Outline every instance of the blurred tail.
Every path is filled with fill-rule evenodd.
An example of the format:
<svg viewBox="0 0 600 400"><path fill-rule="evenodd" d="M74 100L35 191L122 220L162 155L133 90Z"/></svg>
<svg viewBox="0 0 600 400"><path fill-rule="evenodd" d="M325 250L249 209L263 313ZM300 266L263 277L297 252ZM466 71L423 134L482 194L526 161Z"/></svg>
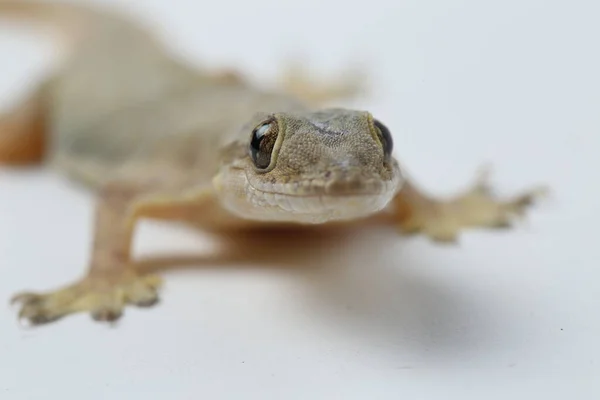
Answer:
<svg viewBox="0 0 600 400"><path fill-rule="evenodd" d="M56 2L19 0L0 0L0 20L7 19L25 23L39 29L50 30L53 34L57 34L61 40L73 45L90 36L105 36L115 32L121 37L143 34L147 36L140 27L130 21L123 15L108 9L89 6Z"/></svg>
<svg viewBox="0 0 600 400"><path fill-rule="evenodd" d="M58 3L53 3L38 1L0 0L0 21L4 19L22 22L35 28L49 31L57 36L61 44L67 46L68 50L74 50L77 43L87 35L100 27L118 24L123 24L118 16L113 16L104 11L95 10L81 6ZM0 163L18 165L38 163L43 160L47 146L46 105L43 86L13 109L0 115Z"/></svg>
<svg viewBox="0 0 600 400"><path fill-rule="evenodd" d="M46 104L43 97L43 89L40 89L12 110L8 113L0 115L0 164L24 165L29 164L36 164L43 161L47 147L47 115L45 111Z"/></svg>
<svg viewBox="0 0 600 400"><path fill-rule="evenodd" d="M0 20L12 20L55 35L61 48L65 49L67 57L76 57L77 53L84 52L83 56L86 62L82 68L88 68L95 76L93 67L99 60L128 57L134 60L147 60L136 53L155 53L156 42L144 27L113 10L88 6L47 1L25 0L0 0ZM49 106L46 85L41 85L38 89L13 109L0 115L0 164L28 164L41 162L47 149L48 113ZM114 76L121 70L117 69L98 75L97 80L105 79L104 84L112 85L116 82L128 81L135 77L126 76L126 80ZM125 68L125 75L130 71ZM128 51L118 50L124 48Z"/></svg>
<svg viewBox="0 0 600 400"><path fill-rule="evenodd" d="M120 19L105 12L101 12L81 6L38 1L0 0L0 21L5 19L24 23L38 29L45 30L57 35L60 43L67 46L68 50L74 50L76 44L90 32L99 28L106 20L111 24ZM46 102L45 102L43 84L36 92L29 95L23 102L12 109L0 115L0 163L5 164L19 165L37 163L43 160L47 146Z"/></svg>

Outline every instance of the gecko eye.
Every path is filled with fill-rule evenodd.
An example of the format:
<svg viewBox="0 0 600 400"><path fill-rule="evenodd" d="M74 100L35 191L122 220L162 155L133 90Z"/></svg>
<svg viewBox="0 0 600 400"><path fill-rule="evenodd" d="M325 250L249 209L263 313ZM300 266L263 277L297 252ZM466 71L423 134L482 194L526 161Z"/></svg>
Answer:
<svg viewBox="0 0 600 400"><path fill-rule="evenodd" d="M261 124L253 130L249 148L252 159L257 168L261 169L265 169L271 164L271 157L276 139L278 135L278 127L274 120Z"/></svg>
<svg viewBox="0 0 600 400"><path fill-rule="evenodd" d="M388 128L380 122L374 119L374 124L378 137L381 142L384 154L386 157L390 157L393 150L393 142L391 134Z"/></svg>

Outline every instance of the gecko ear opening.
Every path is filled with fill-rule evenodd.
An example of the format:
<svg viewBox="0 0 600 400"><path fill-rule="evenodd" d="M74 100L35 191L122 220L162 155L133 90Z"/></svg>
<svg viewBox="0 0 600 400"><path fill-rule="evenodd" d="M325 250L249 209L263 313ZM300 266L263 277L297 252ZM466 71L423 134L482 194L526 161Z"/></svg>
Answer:
<svg viewBox="0 0 600 400"><path fill-rule="evenodd" d="M261 170L266 169L270 166L273 151L279 132L279 128L276 120L273 118L263 122L255 128L252 132L249 148L250 155L256 167Z"/></svg>

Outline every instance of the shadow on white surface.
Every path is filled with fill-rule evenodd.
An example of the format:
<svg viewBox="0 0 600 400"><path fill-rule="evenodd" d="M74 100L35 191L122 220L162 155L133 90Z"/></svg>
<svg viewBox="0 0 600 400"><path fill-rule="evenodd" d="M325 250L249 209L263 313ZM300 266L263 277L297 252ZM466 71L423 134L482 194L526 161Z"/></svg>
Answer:
<svg viewBox="0 0 600 400"><path fill-rule="evenodd" d="M491 350L490 345L495 342L490 326L494 325L492 317L481 309L486 297L470 298L448 283L441 283L432 276L418 272L432 268L423 254L417 255L412 251L404 251L406 237L402 237L393 228L370 226L363 231L298 233L291 231L232 236L226 237L220 251L207 256L164 256L140 259L139 267L152 272L188 269L196 273L202 270L215 270L231 269L234 274L246 269L252 273L286 275L296 283L288 295L292 296L292 309L318 326L345 336L354 337L358 344L386 343L394 346L386 350L387 356L396 349L398 354L415 353L421 358L445 359L454 356ZM424 247L435 246L426 239L419 238Z"/></svg>

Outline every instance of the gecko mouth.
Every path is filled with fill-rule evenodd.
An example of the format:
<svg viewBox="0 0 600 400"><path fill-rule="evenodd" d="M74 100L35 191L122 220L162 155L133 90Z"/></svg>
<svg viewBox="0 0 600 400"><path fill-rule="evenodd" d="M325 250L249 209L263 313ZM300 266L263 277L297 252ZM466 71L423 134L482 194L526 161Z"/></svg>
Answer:
<svg viewBox="0 0 600 400"><path fill-rule="evenodd" d="M321 223L334 220L348 220L367 216L382 210L391 200L395 194L401 182L399 176L395 175L391 180L384 180L380 177L353 177L341 179L305 179L297 182L283 183L274 183L257 180L247 179L246 198L256 209L264 210L264 217L272 220L289 221L308 223Z"/></svg>

